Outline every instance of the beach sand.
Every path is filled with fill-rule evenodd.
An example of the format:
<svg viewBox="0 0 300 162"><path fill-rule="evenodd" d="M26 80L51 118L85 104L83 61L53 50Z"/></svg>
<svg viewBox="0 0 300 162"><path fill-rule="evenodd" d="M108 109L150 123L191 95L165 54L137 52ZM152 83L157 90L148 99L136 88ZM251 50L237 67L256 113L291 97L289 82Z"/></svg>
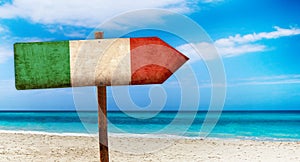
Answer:
<svg viewBox="0 0 300 162"><path fill-rule="evenodd" d="M300 161L300 142L280 142L244 140L226 139L227 140L215 139L205 139L165 138L153 138L145 136L139 136L115 135L109 135L110 161L118 162L131 161L137 162L146 161L188 161L186 162L195 161L285 161ZM99 161L99 154L97 137L85 136L65 136L48 134L10 133L0 133L0 161L20 161L24 162L29 161L76 161L80 162Z"/></svg>

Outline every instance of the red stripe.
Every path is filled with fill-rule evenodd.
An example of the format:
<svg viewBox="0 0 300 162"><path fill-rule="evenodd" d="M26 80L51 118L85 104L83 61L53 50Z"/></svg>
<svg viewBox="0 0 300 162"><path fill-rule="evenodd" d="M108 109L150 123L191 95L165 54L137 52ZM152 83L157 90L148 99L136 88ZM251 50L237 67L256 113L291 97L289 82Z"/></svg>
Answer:
<svg viewBox="0 0 300 162"><path fill-rule="evenodd" d="M157 37L151 37L149 38L131 38L130 41L131 63L131 84L155 84L162 83L168 78L183 64L188 60L188 58L172 47Z"/></svg>
<svg viewBox="0 0 300 162"><path fill-rule="evenodd" d="M135 85L144 84L160 84L162 83L168 78L172 75L172 72L166 68L163 67L158 65L152 64L144 66L141 68L140 68L133 73L132 74L132 79L131 84Z"/></svg>

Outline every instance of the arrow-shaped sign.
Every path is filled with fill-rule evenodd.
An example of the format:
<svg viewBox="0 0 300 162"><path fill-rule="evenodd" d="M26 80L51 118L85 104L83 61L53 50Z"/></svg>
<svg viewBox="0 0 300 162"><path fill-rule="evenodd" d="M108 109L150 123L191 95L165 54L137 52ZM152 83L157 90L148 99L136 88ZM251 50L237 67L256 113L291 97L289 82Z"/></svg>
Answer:
<svg viewBox="0 0 300 162"><path fill-rule="evenodd" d="M92 86L121 85L158 84L163 82L168 78L182 65L189 59L172 47L157 37L149 37L147 38L127 38L92 40L83 40L69 41L51 42L17 43L14 45L15 57L15 77L17 89L60 88L67 87Z"/></svg>

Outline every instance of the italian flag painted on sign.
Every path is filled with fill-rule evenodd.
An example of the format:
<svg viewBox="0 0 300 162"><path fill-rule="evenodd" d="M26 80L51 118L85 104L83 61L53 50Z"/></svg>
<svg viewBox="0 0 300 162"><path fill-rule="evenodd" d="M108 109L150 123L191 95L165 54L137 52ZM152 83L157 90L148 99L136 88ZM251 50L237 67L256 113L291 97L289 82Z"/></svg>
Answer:
<svg viewBox="0 0 300 162"><path fill-rule="evenodd" d="M17 89L32 89L55 88L86 86L115 85L146 84L157 84L163 82L188 60L188 58L160 39L156 37L150 37L148 38L129 38L107 39L85 40L50 42L18 43L14 44L15 62L15 76Z"/></svg>

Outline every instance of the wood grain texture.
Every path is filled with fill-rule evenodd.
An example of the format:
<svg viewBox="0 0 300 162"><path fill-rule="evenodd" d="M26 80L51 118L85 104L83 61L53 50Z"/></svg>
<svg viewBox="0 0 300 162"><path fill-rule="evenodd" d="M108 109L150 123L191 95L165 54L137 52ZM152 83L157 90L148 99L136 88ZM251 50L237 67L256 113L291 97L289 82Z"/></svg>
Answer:
<svg viewBox="0 0 300 162"><path fill-rule="evenodd" d="M100 157L100 161L103 162L108 162L109 160L108 144L107 125L107 106L106 87L104 86L99 86L97 87L98 105L98 122L99 140Z"/></svg>
<svg viewBox="0 0 300 162"><path fill-rule="evenodd" d="M70 41L70 53L71 81L71 85L75 87L78 86L89 86L120 85L129 85L131 77L130 62L130 48L129 39L125 38L121 38L119 39L91 40Z"/></svg>
<svg viewBox="0 0 300 162"><path fill-rule="evenodd" d="M30 89L53 88L71 87L94 86L126 85L151 84L158 84L162 83L176 71L181 66L189 59L172 47L157 37L148 37L146 38L128 38L106 39L84 40L53 42L27 43L19 43L15 44L15 65L16 85L17 89Z"/></svg>
<svg viewBox="0 0 300 162"><path fill-rule="evenodd" d="M15 72L16 88L20 90L21 89L33 89L52 88L56 88L71 87L70 82L69 49L69 41L63 41L61 42L51 42L29 43L18 43L14 45L15 63Z"/></svg>
<svg viewBox="0 0 300 162"><path fill-rule="evenodd" d="M130 38L131 54L131 74L132 72L131 84L161 84L166 80L181 66L189 59L178 51L157 37L152 37L148 38Z"/></svg>
<svg viewBox="0 0 300 162"><path fill-rule="evenodd" d="M126 38L122 38L118 39L109 39L107 42L108 44L102 56L98 61L96 68L95 67L96 72L95 77L95 81L96 85L129 85L131 81L131 74L130 53L130 39Z"/></svg>
<svg viewBox="0 0 300 162"><path fill-rule="evenodd" d="M107 125L107 98L106 87L104 86L97 86L98 110L98 122L99 140L99 146L100 162L109 162L109 153L108 144ZM103 39L104 35L104 33L102 32L95 32L94 35L95 35L95 39Z"/></svg>

